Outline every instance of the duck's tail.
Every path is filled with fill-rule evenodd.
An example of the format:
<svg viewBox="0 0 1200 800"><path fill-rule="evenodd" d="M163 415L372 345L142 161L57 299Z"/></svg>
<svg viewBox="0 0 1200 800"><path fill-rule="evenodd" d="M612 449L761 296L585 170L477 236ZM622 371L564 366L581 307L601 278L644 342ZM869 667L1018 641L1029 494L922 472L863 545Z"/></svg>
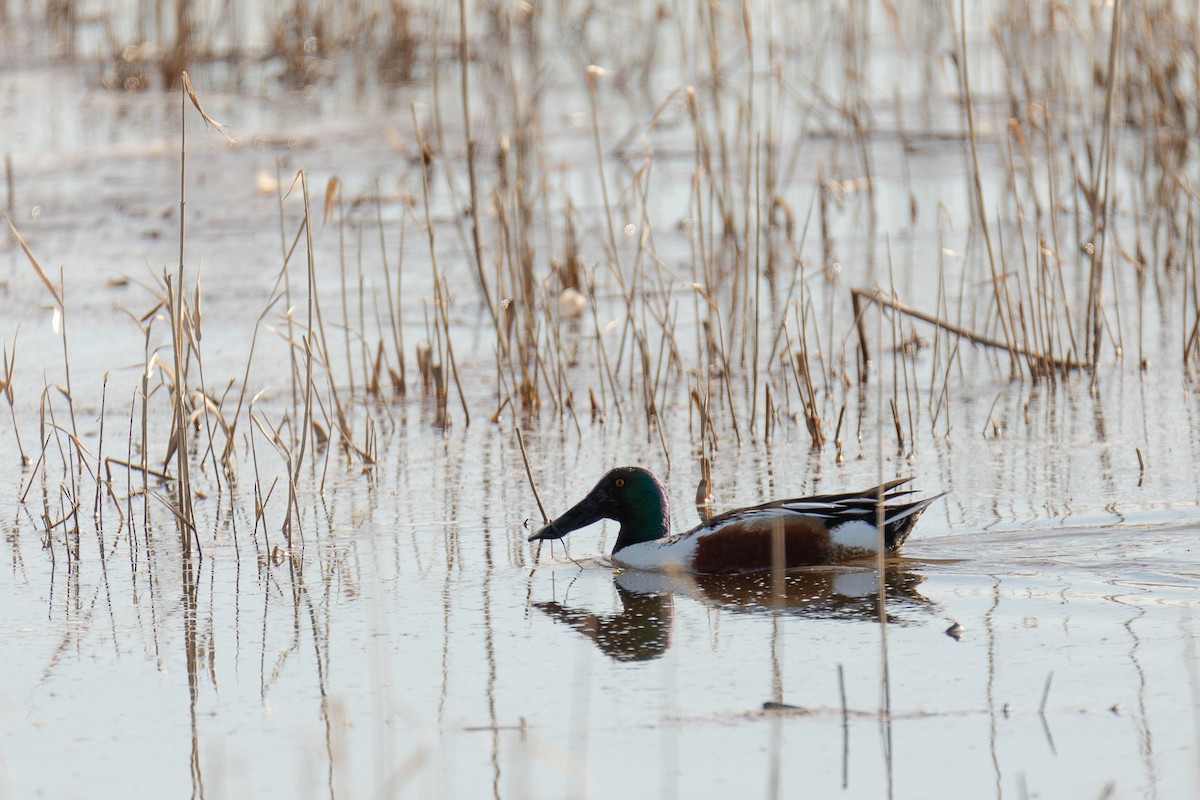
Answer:
<svg viewBox="0 0 1200 800"><path fill-rule="evenodd" d="M936 495L914 502L888 504L884 506L884 537L887 550L893 552L899 549L914 527L921 513L932 503L948 493L943 492ZM909 494L909 492L902 492L896 494Z"/></svg>
<svg viewBox="0 0 1200 800"><path fill-rule="evenodd" d="M856 520L876 524L878 519L879 503L883 502L883 523L885 544L887 551L896 551L910 534L921 513L933 502L946 494L945 492L916 501L895 501L913 494L912 490L898 488L912 481L912 477L893 480L864 491L839 494L820 495L793 501L784 501L786 506L800 512L823 518L829 523L847 522Z"/></svg>

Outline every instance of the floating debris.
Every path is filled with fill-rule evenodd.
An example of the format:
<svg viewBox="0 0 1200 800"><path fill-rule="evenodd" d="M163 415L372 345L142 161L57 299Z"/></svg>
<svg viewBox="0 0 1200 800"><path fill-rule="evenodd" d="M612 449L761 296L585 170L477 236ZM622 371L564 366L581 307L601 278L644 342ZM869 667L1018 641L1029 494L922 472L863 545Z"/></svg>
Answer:
<svg viewBox="0 0 1200 800"><path fill-rule="evenodd" d="M767 701L762 704L762 710L768 712L779 712L794 715L810 715L816 713L813 709L780 702L771 701Z"/></svg>

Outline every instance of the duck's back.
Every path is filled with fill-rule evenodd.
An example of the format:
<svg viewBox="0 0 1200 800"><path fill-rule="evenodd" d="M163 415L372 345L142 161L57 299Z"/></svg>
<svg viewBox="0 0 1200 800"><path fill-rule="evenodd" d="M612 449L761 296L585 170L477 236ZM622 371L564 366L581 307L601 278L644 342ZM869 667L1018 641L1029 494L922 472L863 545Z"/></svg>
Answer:
<svg viewBox="0 0 1200 800"><path fill-rule="evenodd" d="M702 574L763 571L774 568L781 555L784 568L837 563L875 556L880 540L876 524L880 496L884 501L884 548L890 552L899 548L923 510L937 497L899 504L893 501L909 492L895 490L908 480L899 480L861 492L824 495L771 502L718 515L690 531L669 538L628 546L612 554L615 562L629 568L649 570L679 569Z"/></svg>

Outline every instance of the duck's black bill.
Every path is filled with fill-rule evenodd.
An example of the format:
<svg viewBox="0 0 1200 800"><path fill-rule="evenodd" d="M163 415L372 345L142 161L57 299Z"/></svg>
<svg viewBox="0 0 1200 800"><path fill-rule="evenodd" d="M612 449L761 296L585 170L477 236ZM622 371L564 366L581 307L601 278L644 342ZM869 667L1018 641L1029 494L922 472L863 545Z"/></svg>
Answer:
<svg viewBox="0 0 1200 800"><path fill-rule="evenodd" d="M528 541L532 541L563 538L566 534L591 524L603 518L599 503L590 495L573 507L529 537Z"/></svg>

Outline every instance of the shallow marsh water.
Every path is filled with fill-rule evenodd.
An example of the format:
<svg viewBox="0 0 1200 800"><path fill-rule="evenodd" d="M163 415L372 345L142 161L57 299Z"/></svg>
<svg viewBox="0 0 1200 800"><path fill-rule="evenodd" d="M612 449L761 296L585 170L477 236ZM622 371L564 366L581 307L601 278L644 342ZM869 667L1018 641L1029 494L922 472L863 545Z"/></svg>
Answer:
<svg viewBox="0 0 1200 800"><path fill-rule="evenodd" d="M0 339L14 349L14 420L33 464L21 466L12 423L0 427L0 510L9 559L0 583L0 632L6 645L0 697L0 793L5 796L554 797L570 796L1189 797L1200 787L1200 683L1197 636L1200 433L1197 387L1180 361L1196 276L1154 260L1153 281L1113 266L1105 322L1126 353L1109 344L1096 370L1034 381L997 353L957 341L870 310L871 381L860 387L849 288L894 285L901 300L998 334L982 247L972 226L963 122L948 58L953 27L911 3L898 16L820 2L752 19L783 33L840 34L823 48L773 51L790 86L779 92L779 138L798 140L794 180L778 189L802 223L821 173L833 186L802 240L771 242L805 265L796 290L790 270L759 279L762 309L744 326L729 275L709 286L730 339L719 348L749 354L755 328L766 342L798 302L817 317L789 331L812 336L826 446L813 449L791 373L762 359L758 387L745 361L712 357L694 250L715 200L694 198L694 132L680 103L649 123L671 90L711 80L697 56L672 49L704 27L691 10L628 7L572 32L570 8L538 18L548 53L535 147L548 166L530 229L541 308L553 309L560 293L548 263L564 256L563 206L573 204L597 313L555 324L576 408L560 411L545 367L539 413L520 413L496 368L497 333L478 291L463 206L467 178L450 13L426 11L442 36L441 107L448 120L430 199L438 260L451 290L444 336L453 343L469 425L452 383L445 409L417 377L412 348L429 337L434 292L411 107L431 126L430 74L403 86L358 85L345 59L304 94L285 89L262 66L234 80L220 64L191 70L202 102L241 142L231 147L188 112L187 281L202 281L204 383L227 415L244 383L261 425L241 419L233 483L204 462L208 428L191 432L200 555L183 556L169 483L117 470L93 516L96 461L105 455L163 463L172 418L162 371L172 344L160 310L147 339L131 321L155 307L154 279L178 256L179 94L100 90L104 61L48 59L34 19L13 23L6 36L32 30L29 62L7 55L0 90L3 149L13 155L15 224L64 294L75 423L87 463L42 415L69 431L62 348L49 295L12 237L2 239ZM562 511L616 463L641 463L667 478L676 530L692 526L701 456L709 457L717 509L913 474L920 492L946 491L885 573L887 627L880 626L876 573L869 565L795 571L780 590L768 577L703 579L618 572L605 559L616 529L605 523L538 552L524 541L539 520L513 427L521 425L536 485L550 515ZM330 320L331 375L374 462L319 444L297 472L292 542L284 537L288 466L266 440L266 424L288 431L297 407L282 302L269 309L250 366L250 340L303 215L297 169L313 191L315 281ZM981 172L1011 253L1041 237L1007 200L1004 71L987 30L1021 4L991 3L969 17L968 37L986 151ZM612 72L640 64L639 21L661 41L645 88L602 89L598 103L624 268L652 299L630 314L612 270L582 67L618 39ZM404 225L402 328L410 369L407 395L363 390L387 314L375 213L381 215L393 270ZM476 133L491 147L482 185L496 186L495 145L508 122L487 68L513 54L477 33ZM871 166L870 200L853 130L817 97L861 94L878 127L861 141ZM1058 75L1079 94L1067 110L1083 116L1101 106L1078 49ZM654 151L647 203L631 189L643 132ZM1087 302L1081 262L1068 259L1064 294L1074 313ZM304 257L291 261L293 322L303 318ZM649 341L650 382L626 334L630 316ZM336 174L348 203L322 222L325 186ZM148 371L156 388L143 441L138 383ZM1107 39L1092 6L1078 4L1101 54ZM1150 222L1132 214L1113 224L1131 242ZM912 126L903 145L891 116L896 93ZM710 400L714 440L706 440L694 392ZM1079 223L1061 200L1063 252ZM771 435L763 425L765 383L776 391ZM490 256L501 254L494 212L484 232ZM517 297L519 288L496 270L496 297ZM1161 231L1145 241L1155 255L1177 242ZM1114 173L1140 188L1131 156ZM966 300L938 302L938 261L949 293ZM1143 135L1130 125L1119 138L1133 152ZM648 382L658 410L652 423L642 409ZM896 403L906 438L898 445L889 400ZM1180 178L1198 178L1194 156L1177 167ZM646 267L645 230L662 269ZM662 357L668 341L678 342L680 364ZM622 361L606 382L603 358Z"/></svg>

